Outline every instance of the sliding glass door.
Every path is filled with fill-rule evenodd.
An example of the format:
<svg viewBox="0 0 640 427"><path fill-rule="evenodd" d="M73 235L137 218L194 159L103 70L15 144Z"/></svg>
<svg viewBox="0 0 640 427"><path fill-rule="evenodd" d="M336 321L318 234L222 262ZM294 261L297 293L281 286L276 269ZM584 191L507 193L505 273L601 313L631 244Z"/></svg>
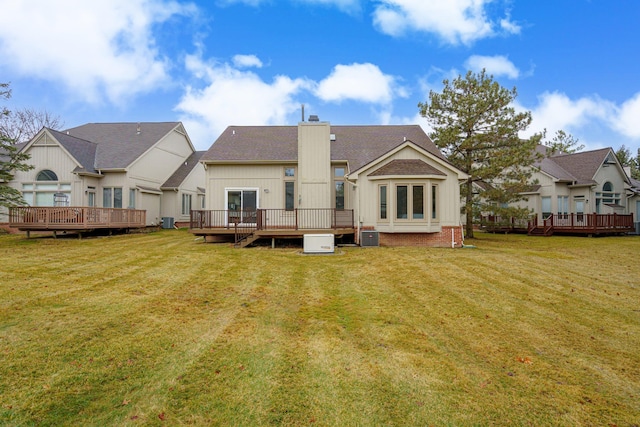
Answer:
<svg viewBox="0 0 640 427"><path fill-rule="evenodd" d="M237 223L242 224L256 224L256 213L258 206L258 189L226 189L226 202L228 219L227 219L229 224Z"/></svg>

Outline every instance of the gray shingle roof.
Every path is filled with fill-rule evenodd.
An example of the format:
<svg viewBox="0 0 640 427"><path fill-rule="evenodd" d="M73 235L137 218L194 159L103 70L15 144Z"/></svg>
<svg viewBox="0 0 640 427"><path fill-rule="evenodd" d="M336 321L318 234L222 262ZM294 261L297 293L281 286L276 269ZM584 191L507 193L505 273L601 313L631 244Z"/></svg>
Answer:
<svg viewBox="0 0 640 427"><path fill-rule="evenodd" d="M161 189L171 189L178 188L186 178L189 174L198 164L205 151L196 151L191 154L185 161L167 180L161 187Z"/></svg>
<svg viewBox="0 0 640 427"><path fill-rule="evenodd" d="M368 176L405 175L432 175L445 176L447 175L434 167L419 159L396 159L379 168Z"/></svg>
<svg viewBox="0 0 640 427"><path fill-rule="evenodd" d="M604 161L611 150L610 148L596 150L569 154L557 155L550 158L555 163L561 167L570 174L576 178L576 184L587 184L596 183L593 179L597 171Z"/></svg>
<svg viewBox="0 0 640 427"><path fill-rule="evenodd" d="M56 131L51 129L47 129L56 139L82 166L78 168L73 172L81 172L96 173L95 164L95 159L97 147L96 143L84 140L67 134L63 132Z"/></svg>
<svg viewBox="0 0 640 427"><path fill-rule="evenodd" d="M442 160L447 160L419 125L394 125L352 126L332 125L330 131L336 138L331 144L331 160L336 161L348 161L351 172L357 170L374 160L382 156L408 140ZM232 161L245 162L290 162L297 161L297 148L298 126L229 126L220 136L201 159L206 162L228 162Z"/></svg>
<svg viewBox="0 0 640 427"><path fill-rule="evenodd" d="M123 169L127 167L162 138L178 126L181 126L180 122L133 122L129 123L91 123L66 130L62 134L97 143L94 168L99 169Z"/></svg>
<svg viewBox="0 0 640 427"><path fill-rule="evenodd" d="M561 181L575 182L577 184L595 184L594 177L598 170L612 150L608 148L568 154L560 153L543 159L536 164L542 171Z"/></svg>

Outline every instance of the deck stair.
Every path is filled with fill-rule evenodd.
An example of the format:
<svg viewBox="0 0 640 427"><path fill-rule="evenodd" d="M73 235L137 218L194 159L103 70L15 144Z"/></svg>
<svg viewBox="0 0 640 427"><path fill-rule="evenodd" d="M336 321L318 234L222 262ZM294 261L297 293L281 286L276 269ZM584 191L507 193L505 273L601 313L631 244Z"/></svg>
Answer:
<svg viewBox="0 0 640 427"><path fill-rule="evenodd" d="M550 227L539 226L535 226L529 229L527 234L530 236L549 236L553 235L553 229Z"/></svg>

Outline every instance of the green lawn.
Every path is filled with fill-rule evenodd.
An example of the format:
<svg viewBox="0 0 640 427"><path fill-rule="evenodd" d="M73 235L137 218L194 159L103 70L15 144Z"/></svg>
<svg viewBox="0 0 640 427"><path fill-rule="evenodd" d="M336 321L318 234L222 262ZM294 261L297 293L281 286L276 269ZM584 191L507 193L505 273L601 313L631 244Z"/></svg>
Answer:
<svg viewBox="0 0 640 427"><path fill-rule="evenodd" d="M301 255L300 249L232 248L227 245L205 244L185 231L165 230L159 232L77 240L0 235L0 426L167 425L454 426L467 425L640 426L640 237L534 237L479 234L474 249L340 248L338 255Z"/></svg>

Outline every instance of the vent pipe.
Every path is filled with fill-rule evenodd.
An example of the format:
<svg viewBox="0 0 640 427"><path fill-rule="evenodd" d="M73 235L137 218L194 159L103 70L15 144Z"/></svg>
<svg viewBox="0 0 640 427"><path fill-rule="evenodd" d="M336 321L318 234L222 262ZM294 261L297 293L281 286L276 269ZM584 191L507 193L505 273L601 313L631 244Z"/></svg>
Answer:
<svg viewBox="0 0 640 427"><path fill-rule="evenodd" d="M300 121L304 122L305 121L304 104L301 104L301 117L302 115L301 119L303 119Z"/></svg>

